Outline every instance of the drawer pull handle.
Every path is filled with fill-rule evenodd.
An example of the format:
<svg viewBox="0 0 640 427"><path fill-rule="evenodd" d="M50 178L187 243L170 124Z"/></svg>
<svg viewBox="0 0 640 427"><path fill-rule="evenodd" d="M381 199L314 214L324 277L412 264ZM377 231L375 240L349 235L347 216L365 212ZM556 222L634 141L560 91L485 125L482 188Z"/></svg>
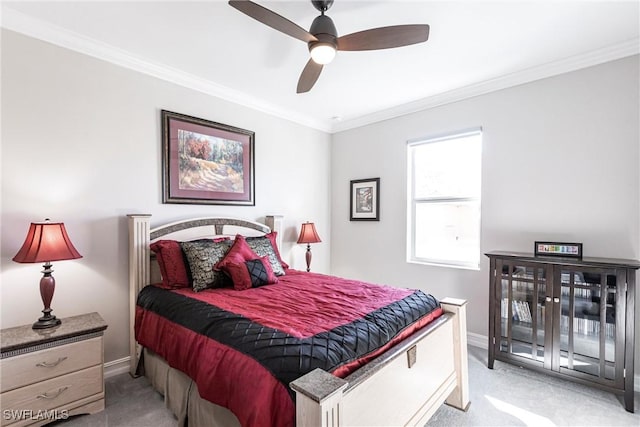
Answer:
<svg viewBox="0 0 640 427"><path fill-rule="evenodd" d="M68 358L66 357L61 357L55 362L51 363L45 362L41 362L36 364L37 367L42 367L51 368L56 366Z"/></svg>
<svg viewBox="0 0 640 427"><path fill-rule="evenodd" d="M61 395L61 394L69 388L70 387L67 386L60 388L57 392L52 395L47 394L49 393L44 393L37 396L38 399L54 399Z"/></svg>

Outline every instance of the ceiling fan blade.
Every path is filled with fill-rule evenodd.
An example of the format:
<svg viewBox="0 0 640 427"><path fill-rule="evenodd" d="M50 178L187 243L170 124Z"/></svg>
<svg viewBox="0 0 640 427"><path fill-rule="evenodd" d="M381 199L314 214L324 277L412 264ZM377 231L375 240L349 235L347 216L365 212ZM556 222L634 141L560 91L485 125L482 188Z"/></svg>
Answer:
<svg viewBox="0 0 640 427"><path fill-rule="evenodd" d="M337 39L338 50L345 51L357 51L372 50L392 48L410 45L427 41L429 33L429 25L403 25L383 27L366 30L342 36Z"/></svg>
<svg viewBox="0 0 640 427"><path fill-rule="evenodd" d="M313 87L317 80L324 66L313 61L314 60L310 58L302 72L298 82L297 89L297 93L304 93L309 91Z"/></svg>
<svg viewBox="0 0 640 427"><path fill-rule="evenodd" d="M317 38L296 24L268 9L253 2L244 0L231 0L228 4L241 12L272 28L282 32L290 36L305 42L317 41Z"/></svg>

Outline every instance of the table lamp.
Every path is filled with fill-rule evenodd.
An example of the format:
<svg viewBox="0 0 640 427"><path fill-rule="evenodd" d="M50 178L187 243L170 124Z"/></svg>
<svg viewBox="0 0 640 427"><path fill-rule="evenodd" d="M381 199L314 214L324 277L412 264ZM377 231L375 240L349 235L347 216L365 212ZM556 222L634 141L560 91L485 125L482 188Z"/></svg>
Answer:
<svg viewBox="0 0 640 427"><path fill-rule="evenodd" d="M297 241L298 244L305 243L307 244L306 259L307 268L306 272L310 272L310 267L312 256L310 244L315 243L321 242L320 238L316 231L314 223L307 222L302 225L299 237Z"/></svg>
<svg viewBox="0 0 640 427"><path fill-rule="evenodd" d="M45 222L31 223L27 236L19 252L14 256L13 261L20 263L35 263L44 262L43 276L40 281L40 293L44 305L43 314L33 325L33 329L47 329L61 324L61 320L51 314L51 303L55 288L55 280L52 274L51 261L56 261L82 258L71 242L63 223L52 223L47 218Z"/></svg>

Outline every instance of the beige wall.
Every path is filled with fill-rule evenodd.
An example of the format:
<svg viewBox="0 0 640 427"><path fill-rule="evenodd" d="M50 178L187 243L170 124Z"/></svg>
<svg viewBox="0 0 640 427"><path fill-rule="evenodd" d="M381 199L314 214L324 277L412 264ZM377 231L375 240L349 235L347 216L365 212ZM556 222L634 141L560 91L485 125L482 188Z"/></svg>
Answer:
<svg viewBox="0 0 640 427"><path fill-rule="evenodd" d="M23 242L29 223L47 217L64 222L83 259L54 263L57 288L53 303L54 313L62 317L98 310L110 325L106 337L106 361L112 361L127 356L128 312L125 214L130 213L153 213L153 225L192 216L225 215L261 220L268 214L285 215L284 257L293 267L304 268L304 247L295 243L300 222L315 221L323 243L314 246L314 270L381 283L425 289L438 297L451 296L469 299L469 331L479 339L487 336L488 263L484 258L479 272L405 263L406 195L406 140L481 126L484 132L483 153L482 252L497 249L530 251L534 239L583 241L586 255L640 259L639 89L637 56L507 89L332 135L333 136L5 30L2 34L2 157L0 319L3 328L33 322L42 308L38 290L41 266L16 264L10 260ZM160 109L166 109L256 131L256 207L166 205L161 203ZM381 222L349 222L349 179L381 177ZM300 160L314 158L312 165Z"/></svg>
<svg viewBox="0 0 640 427"><path fill-rule="evenodd" d="M332 141L332 236L331 259L332 273L376 282L424 289L439 297L449 296L468 299L468 329L479 341L488 334L488 260L483 256L480 271L411 264L406 263L406 140L482 126L483 130L481 251L510 250L532 252L534 240L584 242L584 255L640 259L640 178L638 164L640 140L639 56L624 59L530 83L336 134ZM349 179L381 177L381 222L350 222L348 217L349 203ZM636 334L636 361L640 361L640 334ZM640 316L636 314L636 330L640 330Z"/></svg>
<svg viewBox="0 0 640 427"><path fill-rule="evenodd" d="M11 259L23 243L30 221L42 221L46 217L64 222L75 246L84 257L78 260L52 263L57 284L52 309L59 318L97 310L109 324L105 344L106 362L128 356L128 309L127 234L125 215L129 213L152 213L152 225L194 216L231 216L263 221L266 214L282 214L285 219L283 257L294 267L304 269L304 246L295 244L300 223L315 221L324 243L314 245L314 271L329 272L330 223L329 176L330 135L116 66L9 31L2 30L2 124L1 301L0 321L3 328L31 323L41 315L42 305L39 294L40 264L16 264ZM162 204L160 114L162 108L254 131L256 135L255 149L256 203L255 207L238 207Z"/></svg>

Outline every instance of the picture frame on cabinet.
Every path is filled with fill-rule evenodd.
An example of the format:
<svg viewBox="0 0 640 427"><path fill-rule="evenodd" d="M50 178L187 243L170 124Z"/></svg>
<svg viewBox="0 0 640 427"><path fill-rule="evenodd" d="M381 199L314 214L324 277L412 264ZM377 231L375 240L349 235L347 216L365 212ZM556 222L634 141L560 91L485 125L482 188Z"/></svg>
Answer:
<svg viewBox="0 0 640 427"><path fill-rule="evenodd" d="M163 203L231 205L255 205L254 149L255 132L203 119L161 109L162 135Z"/></svg>
<svg viewBox="0 0 640 427"><path fill-rule="evenodd" d="M350 180L350 221L379 221L380 199L380 192L379 188L380 184L380 178L371 178L367 179Z"/></svg>
<svg viewBox="0 0 640 427"><path fill-rule="evenodd" d="M583 243L550 242L545 241L535 241L534 246L534 256L554 256L561 257L582 258L583 247Z"/></svg>

